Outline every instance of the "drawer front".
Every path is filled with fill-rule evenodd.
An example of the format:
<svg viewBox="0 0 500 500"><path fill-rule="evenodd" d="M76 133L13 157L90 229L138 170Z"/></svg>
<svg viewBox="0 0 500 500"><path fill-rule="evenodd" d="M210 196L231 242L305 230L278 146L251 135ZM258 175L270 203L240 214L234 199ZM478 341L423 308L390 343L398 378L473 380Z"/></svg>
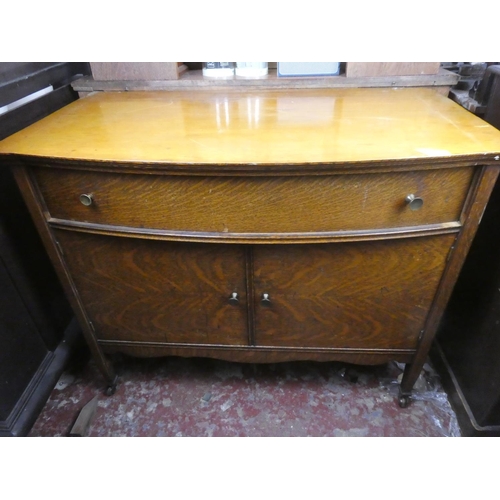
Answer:
<svg viewBox="0 0 500 500"><path fill-rule="evenodd" d="M218 177L99 173L82 171L42 168L35 170L35 177L52 218L107 225L192 232L235 233L298 233L344 231L407 227L458 221L474 172L473 167L412 172L290 177ZM404 199L412 194L423 199L423 207L413 211ZM82 194L92 195L90 206L83 205L79 199Z"/></svg>

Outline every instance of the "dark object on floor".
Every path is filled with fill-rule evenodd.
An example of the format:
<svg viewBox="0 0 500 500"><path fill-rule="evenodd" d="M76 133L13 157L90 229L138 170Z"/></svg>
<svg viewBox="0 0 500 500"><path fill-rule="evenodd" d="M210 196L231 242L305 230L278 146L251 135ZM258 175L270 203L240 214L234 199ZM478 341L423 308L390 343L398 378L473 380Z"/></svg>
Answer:
<svg viewBox="0 0 500 500"><path fill-rule="evenodd" d="M71 430L69 434L70 437L83 437L87 436L89 428L96 411L98 403L98 396L96 396L84 406L80 412L76 421Z"/></svg>
<svg viewBox="0 0 500 500"><path fill-rule="evenodd" d="M76 324L70 324L72 314L68 304L9 169L3 167L0 171L0 436L21 436L27 434L47 400L71 353L71 347L80 334ZM0 107L8 105L32 93L52 85L54 91L29 103L11 110L0 116L0 139L38 120L77 98L69 83L79 73L85 70L85 63L0 63Z"/></svg>

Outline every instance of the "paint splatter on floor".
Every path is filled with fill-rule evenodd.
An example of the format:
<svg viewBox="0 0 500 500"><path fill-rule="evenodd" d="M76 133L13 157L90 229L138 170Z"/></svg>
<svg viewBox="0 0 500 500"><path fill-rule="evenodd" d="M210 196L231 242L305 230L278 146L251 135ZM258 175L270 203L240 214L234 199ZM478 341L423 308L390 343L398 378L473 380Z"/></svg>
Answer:
<svg viewBox="0 0 500 500"><path fill-rule="evenodd" d="M103 394L104 382L92 361L75 372L64 374L32 429L29 436L64 436L68 434L82 407L95 396L99 398L98 407L89 429L89 436L340 436L460 436L456 418L433 367L427 363L414 391L414 399L408 408L402 409L397 405L398 379L402 372L402 366L395 363L373 367L356 367L339 363L296 362L273 364L241 364L207 359L183 358L136 359L117 356L112 359L120 379L116 393L109 397Z"/></svg>

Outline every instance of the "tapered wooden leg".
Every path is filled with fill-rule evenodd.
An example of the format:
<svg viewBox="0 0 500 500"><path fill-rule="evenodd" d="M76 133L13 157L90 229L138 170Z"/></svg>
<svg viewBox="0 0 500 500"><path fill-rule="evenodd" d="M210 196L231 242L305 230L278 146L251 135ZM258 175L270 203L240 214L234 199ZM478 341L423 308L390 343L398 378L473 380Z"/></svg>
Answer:
<svg viewBox="0 0 500 500"><path fill-rule="evenodd" d="M88 336L87 334L86 339L89 346L95 362L97 367L102 374L105 379L107 386L105 390L105 394L109 396L113 394L116 390L117 382L117 375L116 375L113 367L109 361L105 356L93 336Z"/></svg>
<svg viewBox="0 0 500 500"><path fill-rule="evenodd" d="M409 395L402 394L400 393L398 397L398 403L401 408L405 408L408 407L411 401L411 396Z"/></svg>
<svg viewBox="0 0 500 500"><path fill-rule="evenodd" d="M414 363L416 362L406 364L405 367L402 380L400 385L398 399L399 406L403 408L407 407L411 401L411 394L413 387L417 380L421 372L423 367L423 363Z"/></svg>
<svg viewBox="0 0 500 500"><path fill-rule="evenodd" d="M52 230L47 223L43 208L42 202L39 198L38 192L27 169L23 166L15 165L12 171L28 208L56 272L64 289L69 302L79 323L96 365L105 378L107 385L106 394L113 394L116 388L117 377L111 364L106 358L97 340L93 326L86 313L63 257L62 250Z"/></svg>
<svg viewBox="0 0 500 500"><path fill-rule="evenodd" d="M479 175L475 178L473 190L475 195L473 203L466 208L462 217L463 230L458 234L453 251L450 255L447 266L435 297L434 303L428 316L425 327L422 332L416 354L411 363L406 365L400 388L399 403L403 408L409 404L412 389L421 372L447 303L449 299L458 276L479 224L486 204L499 174L498 168L490 166L483 168Z"/></svg>
<svg viewBox="0 0 500 500"><path fill-rule="evenodd" d="M117 376L115 376L112 382L108 384L105 393L107 396L111 396L115 393L117 385Z"/></svg>

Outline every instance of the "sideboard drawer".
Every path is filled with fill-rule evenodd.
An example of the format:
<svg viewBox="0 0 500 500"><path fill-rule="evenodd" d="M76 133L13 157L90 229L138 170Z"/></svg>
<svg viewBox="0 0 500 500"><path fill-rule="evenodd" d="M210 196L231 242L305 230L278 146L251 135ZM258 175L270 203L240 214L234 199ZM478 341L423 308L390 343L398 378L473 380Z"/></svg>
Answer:
<svg viewBox="0 0 500 500"><path fill-rule="evenodd" d="M450 222L459 220L474 171L474 167L389 173L336 175L257 177L221 176L217 177L173 175L104 173L76 170L38 168L34 174L51 218L106 225L193 232L228 233L301 233L366 230L384 228L409 227ZM405 199L409 194L423 199L423 206L417 210L412 210ZM80 201L80 195L88 195L84 202L91 203L87 206Z"/></svg>

